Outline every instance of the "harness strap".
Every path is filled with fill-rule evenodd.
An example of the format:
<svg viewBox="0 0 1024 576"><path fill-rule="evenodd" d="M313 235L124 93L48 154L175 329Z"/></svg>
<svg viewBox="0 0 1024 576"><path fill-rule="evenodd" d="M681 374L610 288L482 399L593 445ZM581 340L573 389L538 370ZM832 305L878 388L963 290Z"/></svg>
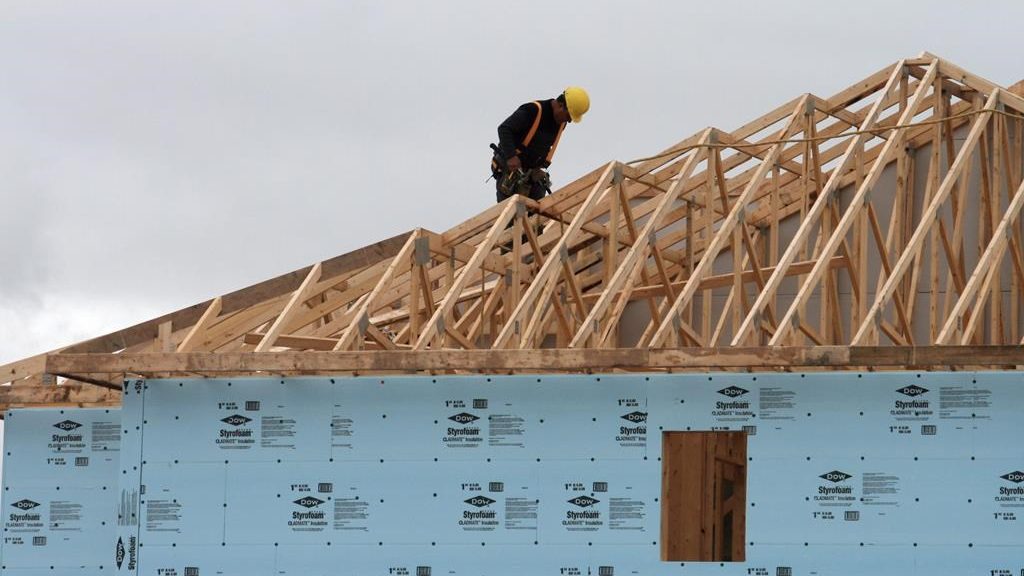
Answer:
<svg viewBox="0 0 1024 576"><path fill-rule="evenodd" d="M567 123L561 123L559 130L553 143L546 158L546 163L550 164L553 157L558 146L559 141L563 131Z"/></svg>
<svg viewBox="0 0 1024 576"><path fill-rule="evenodd" d="M537 106L537 115L528 133L522 142L522 147L524 150L528 148L538 129L542 116L542 104L538 101L534 101L533 104Z"/></svg>

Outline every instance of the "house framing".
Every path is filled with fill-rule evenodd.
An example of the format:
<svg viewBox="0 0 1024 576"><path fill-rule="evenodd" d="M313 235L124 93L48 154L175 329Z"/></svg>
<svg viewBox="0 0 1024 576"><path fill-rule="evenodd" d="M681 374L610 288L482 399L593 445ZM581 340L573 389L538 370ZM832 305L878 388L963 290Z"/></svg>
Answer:
<svg viewBox="0 0 1024 576"><path fill-rule="evenodd" d="M1024 83L1006 89L928 52L890 65L828 98L805 93L732 131L709 127L646 159L609 162L539 202L515 196L440 234L422 228L129 328L0 367L0 406L101 406L117 404L123 376L409 372L557 372L736 369L951 368L1024 366L1024 226L1019 218L1024 200Z"/></svg>

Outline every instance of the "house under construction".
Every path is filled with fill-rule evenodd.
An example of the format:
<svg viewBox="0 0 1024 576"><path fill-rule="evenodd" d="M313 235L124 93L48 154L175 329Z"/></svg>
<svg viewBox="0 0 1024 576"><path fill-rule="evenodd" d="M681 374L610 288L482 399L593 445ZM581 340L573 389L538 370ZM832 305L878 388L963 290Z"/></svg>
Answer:
<svg viewBox="0 0 1024 576"><path fill-rule="evenodd" d="M181 574L722 574L1024 574L1024 449L1019 447L1024 386L1017 370L1024 358L1024 81L1005 89L929 52L894 63L827 98L805 93L732 131L709 127L645 159L608 162L538 202L515 196L442 233L419 229L122 330L0 367L0 402L8 413L3 509L19 508L5 524L2 574L35 574L47 567L72 573ZM100 511L74 514L52 478L73 484L75 476L48 459L97 457L89 450L108 453L109 487L95 470L83 488ZM67 558L68 566L43 565L42 552ZM111 458L110 430L119 430L118 458Z"/></svg>

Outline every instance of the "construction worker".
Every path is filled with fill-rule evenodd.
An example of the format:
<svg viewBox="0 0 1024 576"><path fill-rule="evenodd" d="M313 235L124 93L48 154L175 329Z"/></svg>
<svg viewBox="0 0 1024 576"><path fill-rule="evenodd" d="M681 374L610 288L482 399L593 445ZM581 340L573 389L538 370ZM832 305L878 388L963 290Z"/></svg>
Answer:
<svg viewBox="0 0 1024 576"><path fill-rule="evenodd" d="M590 105L589 96L582 87L568 87L556 98L530 102L522 105L498 127L499 145L490 145L495 153L491 163L492 174L496 180L497 200L500 203L514 194L524 194L534 200L541 200L550 190L550 180L545 169L549 167L563 130L568 122L580 122Z"/></svg>

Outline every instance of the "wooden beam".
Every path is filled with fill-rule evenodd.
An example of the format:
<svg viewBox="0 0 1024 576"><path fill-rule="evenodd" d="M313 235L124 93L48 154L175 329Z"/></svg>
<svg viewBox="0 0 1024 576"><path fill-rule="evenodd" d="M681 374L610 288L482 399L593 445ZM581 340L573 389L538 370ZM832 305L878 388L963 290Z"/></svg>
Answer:
<svg viewBox="0 0 1024 576"><path fill-rule="evenodd" d="M312 287L320 278L322 270L322 263L316 263L310 270L303 282L294 292L290 299L267 332L264 338L255 348L255 352L264 352L273 347L276 339L281 333L284 326L292 316L297 313L301 303L311 296L310 292Z"/></svg>
<svg viewBox="0 0 1024 576"><path fill-rule="evenodd" d="M937 346L903 347L893 346L743 347L656 349L600 349L470 350L308 352L249 353L89 354L54 354L47 357L47 372L70 374L104 373L197 375L240 374L324 374L373 371L409 371L454 370L494 372L534 371L539 372L604 372L632 369L640 370L661 369L678 370L716 368L780 368L784 369L817 368L885 367L900 370L965 366L1012 367L1024 364L1024 345L1007 346Z"/></svg>
<svg viewBox="0 0 1024 576"><path fill-rule="evenodd" d="M343 350L351 348L357 337L361 337L358 327L360 323L365 324L369 322L369 316L376 299L391 283L399 266L407 265L415 247L415 244L422 234L418 228L408 236L404 245L394 256L370 293L356 309L352 315L349 324L335 345L335 350Z"/></svg>
<svg viewBox="0 0 1024 576"><path fill-rule="evenodd" d="M547 258L536 276L493 344L493 348L505 348L516 339L515 346L528 346L540 322L545 307L553 291L560 264L557 257L563 247L567 248L586 221L590 211L610 190L614 192L614 187L608 188L616 162L609 162L601 177L593 187L586 200L577 213L572 222L552 251L555 256Z"/></svg>
<svg viewBox="0 0 1024 576"><path fill-rule="evenodd" d="M801 308L805 305L814 289L817 281L821 279L828 269L824 262L833 256L845 240L846 235L856 222L862 210L869 202L870 193L880 177L883 169L902 144L904 129L897 129L890 136L867 176L850 201L849 206L825 244L818 263L798 292L796 297L780 322L778 331L769 342L770 346L781 344L791 328L802 324L804 319L798 318ZM937 63L933 62L910 102L901 114L898 124L903 125L909 122L931 79L937 78ZM897 88L893 83L891 89ZM819 197L819 203L824 198ZM821 301L825 299L824 293Z"/></svg>
<svg viewBox="0 0 1024 576"><path fill-rule="evenodd" d="M734 338L731 345L740 345L751 331L760 324L761 315L773 299L783 280L787 275L786 269L793 263L810 235L812 230L830 204L839 187L840 177L853 160L867 138L863 135L852 138L838 165L833 171L831 176L800 225L793 239L782 256L776 269L755 301ZM843 225L841 221L839 228L834 232L823 250L819 264L801 288L801 291L809 291L824 271L817 269L828 265L845 231L839 232ZM899 81L904 72L902 62L891 71L884 93L874 105L861 128L871 128L881 111L883 99L899 86ZM773 344L779 345L793 323L793 319L801 307L795 302L782 318L772 339ZM865 196L880 175L883 157L874 165L867 179L858 190L860 196ZM901 117L901 121L910 115L908 111L916 108L916 102L923 98L926 83L922 83L915 95L914 102ZM935 76L938 67L933 63L929 74ZM895 135L886 144L890 147L899 138Z"/></svg>
<svg viewBox="0 0 1024 576"><path fill-rule="evenodd" d="M328 351L333 350L338 341L337 339L305 336L280 335L276 342L277 346L290 348L300 350L315 350ZM255 345L262 341L265 336L263 333L248 333L243 336L243 341L247 344Z"/></svg>
<svg viewBox="0 0 1024 576"><path fill-rule="evenodd" d="M216 297L196 324L191 328L186 336L177 347L177 352L187 352L192 351L199 338L202 334L216 319L219 315L222 308L222 297Z"/></svg>
<svg viewBox="0 0 1024 576"><path fill-rule="evenodd" d="M287 293L267 301L259 303L249 308L241 310L229 315L221 315L217 321L209 327L199 341L194 344L193 351L214 351L236 340L246 333L272 321L286 303Z"/></svg>
<svg viewBox="0 0 1024 576"><path fill-rule="evenodd" d="M452 323L451 312L474 272L482 266L494 246L495 240L511 221L516 213L519 195L505 201L505 205L502 211L495 219L485 238L480 243L468 261L461 269L453 284L449 287L446 294L424 327L413 347L417 350L424 350L434 336L443 336L448 332L445 328Z"/></svg>
<svg viewBox="0 0 1024 576"><path fill-rule="evenodd" d="M12 382L18 380L34 375L42 373L44 369L46 360L46 354L41 354L26 359L0 366L0 383Z"/></svg>
<svg viewBox="0 0 1024 576"><path fill-rule="evenodd" d="M690 278L698 281L689 283L677 297L664 318L660 319L660 325L652 339L652 345L661 346L673 325L672 316L678 316L694 295L700 280L711 271L715 259L736 226L745 218L744 214L747 206L766 175L772 169L784 146L780 143L773 146L767 157L758 167L756 174L746 186L743 192L734 202L727 217L723 221ZM785 127L781 130L779 140L786 140L798 126L797 121L803 114L806 106L806 97L794 109ZM651 319L656 323L659 319Z"/></svg>
<svg viewBox="0 0 1024 576"><path fill-rule="evenodd" d="M999 92L993 92L983 108L984 112L976 118L974 125L961 146L960 150L948 171L941 185L934 195L927 209L923 212L916 229L907 246L894 266L892 274L878 293L868 313L867 319L863 322L850 342L855 345L862 343L866 337L873 319L880 318L881 308L895 292L896 286L910 265L912 260L919 255L926 235L938 216L939 209L945 202L962 169L967 162L991 117L997 103Z"/></svg>
<svg viewBox="0 0 1024 576"><path fill-rule="evenodd" d="M211 305L212 299L128 328L66 347L62 351L78 353L101 352L115 352L157 337L158 325L169 320L176 326L185 327L193 325ZM308 274L312 266L303 268L222 296L223 300L221 316L246 309L258 304L293 292ZM367 266L392 256L400 249L409 233L404 233L325 261L322 265L322 275L327 278Z"/></svg>
<svg viewBox="0 0 1024 576"><path fill-rule="evenodd" d="M680 174L660 201L658 206L647 221L612 277L611 282L605 287L601 297L590 311L587 317L583 320L579 329L573 337L570 347L579 347L584 345L592 333L601 328L595 325L599 319L603 318L605 313L611 305L613 297L621 290L626 281L634 275L636 267L643 264L650 241L650 237L662 223L662 219L671 207L681 192L683 185L695 168L700 159L707 156L696 149L688 158ZM705 144L710 141L711 129L706 129L698 143Z"/></svg>
<svg viewBox="0 0 1024 576"><path fill-rule="evenodd" d="M966 298L967 266L982 254L965 254L965 239L974 240L975 222L964 211L979 203L978 252L999 238L994 229L1021 178L1020 125L992 130L994 137L983 142L980 177L970 174L970 159L950 185L954 130L978 118L983 95L1024 112L1023 83L1011 92L927 53L885 68L826 100L805 94L730 133L714 131L737 152L722 153L699 174L692 168L703 131L633 166L608 163L538 203L522 199L545 229L539 238L516 217L516 228L499 231L495 244L512 240L512 255L488 254L474 266L463 266L463 288L455 261L467 263L477 257L504 206L494 205L442 235L427 233L429 251L448 264L396 269L388 287L369 299L393 257L408 236L392 239L323 263L319 281L309 282L312 266L57 352L155 353L182 338L178 352L268 350L274 345L319 350L342 334L371 348L420 345L474 347L502 328L496 348L538 347L555 334L557 346L616 347L616 326L628 302L646 297L653 317L638 346L706 343L713 347L728 318L733 321L733 347L759 342L798 344L794 329L815 343L842 343L845 319L838 307L839 282L857 298L851 331L873 321L897 346L914 345L912 323L918 281L932 308L929 328L938 342L938 326L952 316L977 330L970 343L1019 341L1024 263L1020 250L1024 227L1017 223L1000 244L1000 255L981 260L993 273L975 264L974 298ZM925 207L946 193L951 199L953 222L913 223L914 211L912 158L899 151L897 186L908 198L896 200L885 239L868 197L855 197L841 220L834 200L845 185L870 190L869 180L892 162L892 147L930 144L935 155ZM820 289L822 298L821 326L802 318L776 324L769 319L783 277L808 273L797 301ZM885 274L875 292L895 303L898 320L867 313L867 234L872 233ZM781 219L802 219L794 245L806 245L818 229L813 258L777 258ZM43 355L0 366L0 381L32 386L41 381ZM802 103L804 145L777 144L780 124ZM711 287L733 286L717 331L711 332ZM711 268L731 237L732 267L715 276ZM752 241L745 227L772 228L767 248ZM606 188L601 182L613 165L630 179ZM943 294L938 281L939 248L950 263ZM1012 265L1008 308L1000 310L1006 268ZM703 289L704 325L695 330L694 307ZM809 198L821 203L827 189L835 196L816 218ZM968 184L980 179L981 199L968 204ZM910 256L912 271L898 269L908 249L931 254ZM928 227L923 248L909 235ZM896 128L929 114L929 124ZM908 93L923 94L934 88L934 98L911 100ZM871 130L871 135L849 136L849 130ZM845 237L855 226L854 251ZM752 307L744 299L751 291L758 294ZM848 268L849 275L831 273L838 265ZM519 240L523 232L531 236L528 248ZM674 188L677 193L676 206L666 198ZM902 275L893 289L885 279ZM751 265L740 258L741 241ZM90 382L112 383L79 373ZM514 285L503 284L507 269ZM847 159L851 146L856 167ZM601 312L589 308L597 299Z"/></svg>
<svg viewBox="0 0 1024 576"><path fill-rule="evenodd" d="M993 235L985 251L979 260L960 297L957 301L936 340L936 344L948 344L952 339L955 333L963 330L963 321L962 316L977 294L983 279L990 275L1002 265L1001 261L1008 245L1013 223L1019 215L1024 202L1024 182L1015 192L1011 202ZM976 305L974 312L975 317L980 317L980 311ZM969 337L969 331L964 331L964 338ZM984 300L978 303L983 305Z"/></svg>
<svg viewBox="0 0 1024 576"><path fill-rule="evenodd" d="M986 95L991 96L997 93L1001 93L1001 102L1017 111L1024 114L1024 98L1011 91L1006 90L994 83L970 72L946 60L939 59L941 72L946 76L950 77Z"/></svg>
<svg viewBox="0 0 1024 576"><path fill-rule="evenodd" d="M673 281L668 289L664 284L653 284L634 288L628 294L629 300L636 300L658 296L663 296L667 292L675 292L685 287L688 280ZM726 273L704 277L700 282L699 290L704 290L728 287L733 283L733 273ZM793 262L787 271L787 275L798 275L810 273L817 260ZM832 258L829 265L830 269L835 269L849 266L845 258L836 256ZM750 270L744 270L742 277L744 283L757 282L757 272ZM762 275L774 273L775 267L770 266L759 269ZM584 296L584 300L595 300L603 295L599 293L592 293Z"/></svg>
<svg viewBox="0 0 1024 576"><path fill-rule="evenodd" d="M120 390L112 390L88 384L64 384L62 385L25 386L0 386L0 404L9 406L48 405L60 404L71 405L82 403L106 403L117 404L120 400Z"/></svg>

